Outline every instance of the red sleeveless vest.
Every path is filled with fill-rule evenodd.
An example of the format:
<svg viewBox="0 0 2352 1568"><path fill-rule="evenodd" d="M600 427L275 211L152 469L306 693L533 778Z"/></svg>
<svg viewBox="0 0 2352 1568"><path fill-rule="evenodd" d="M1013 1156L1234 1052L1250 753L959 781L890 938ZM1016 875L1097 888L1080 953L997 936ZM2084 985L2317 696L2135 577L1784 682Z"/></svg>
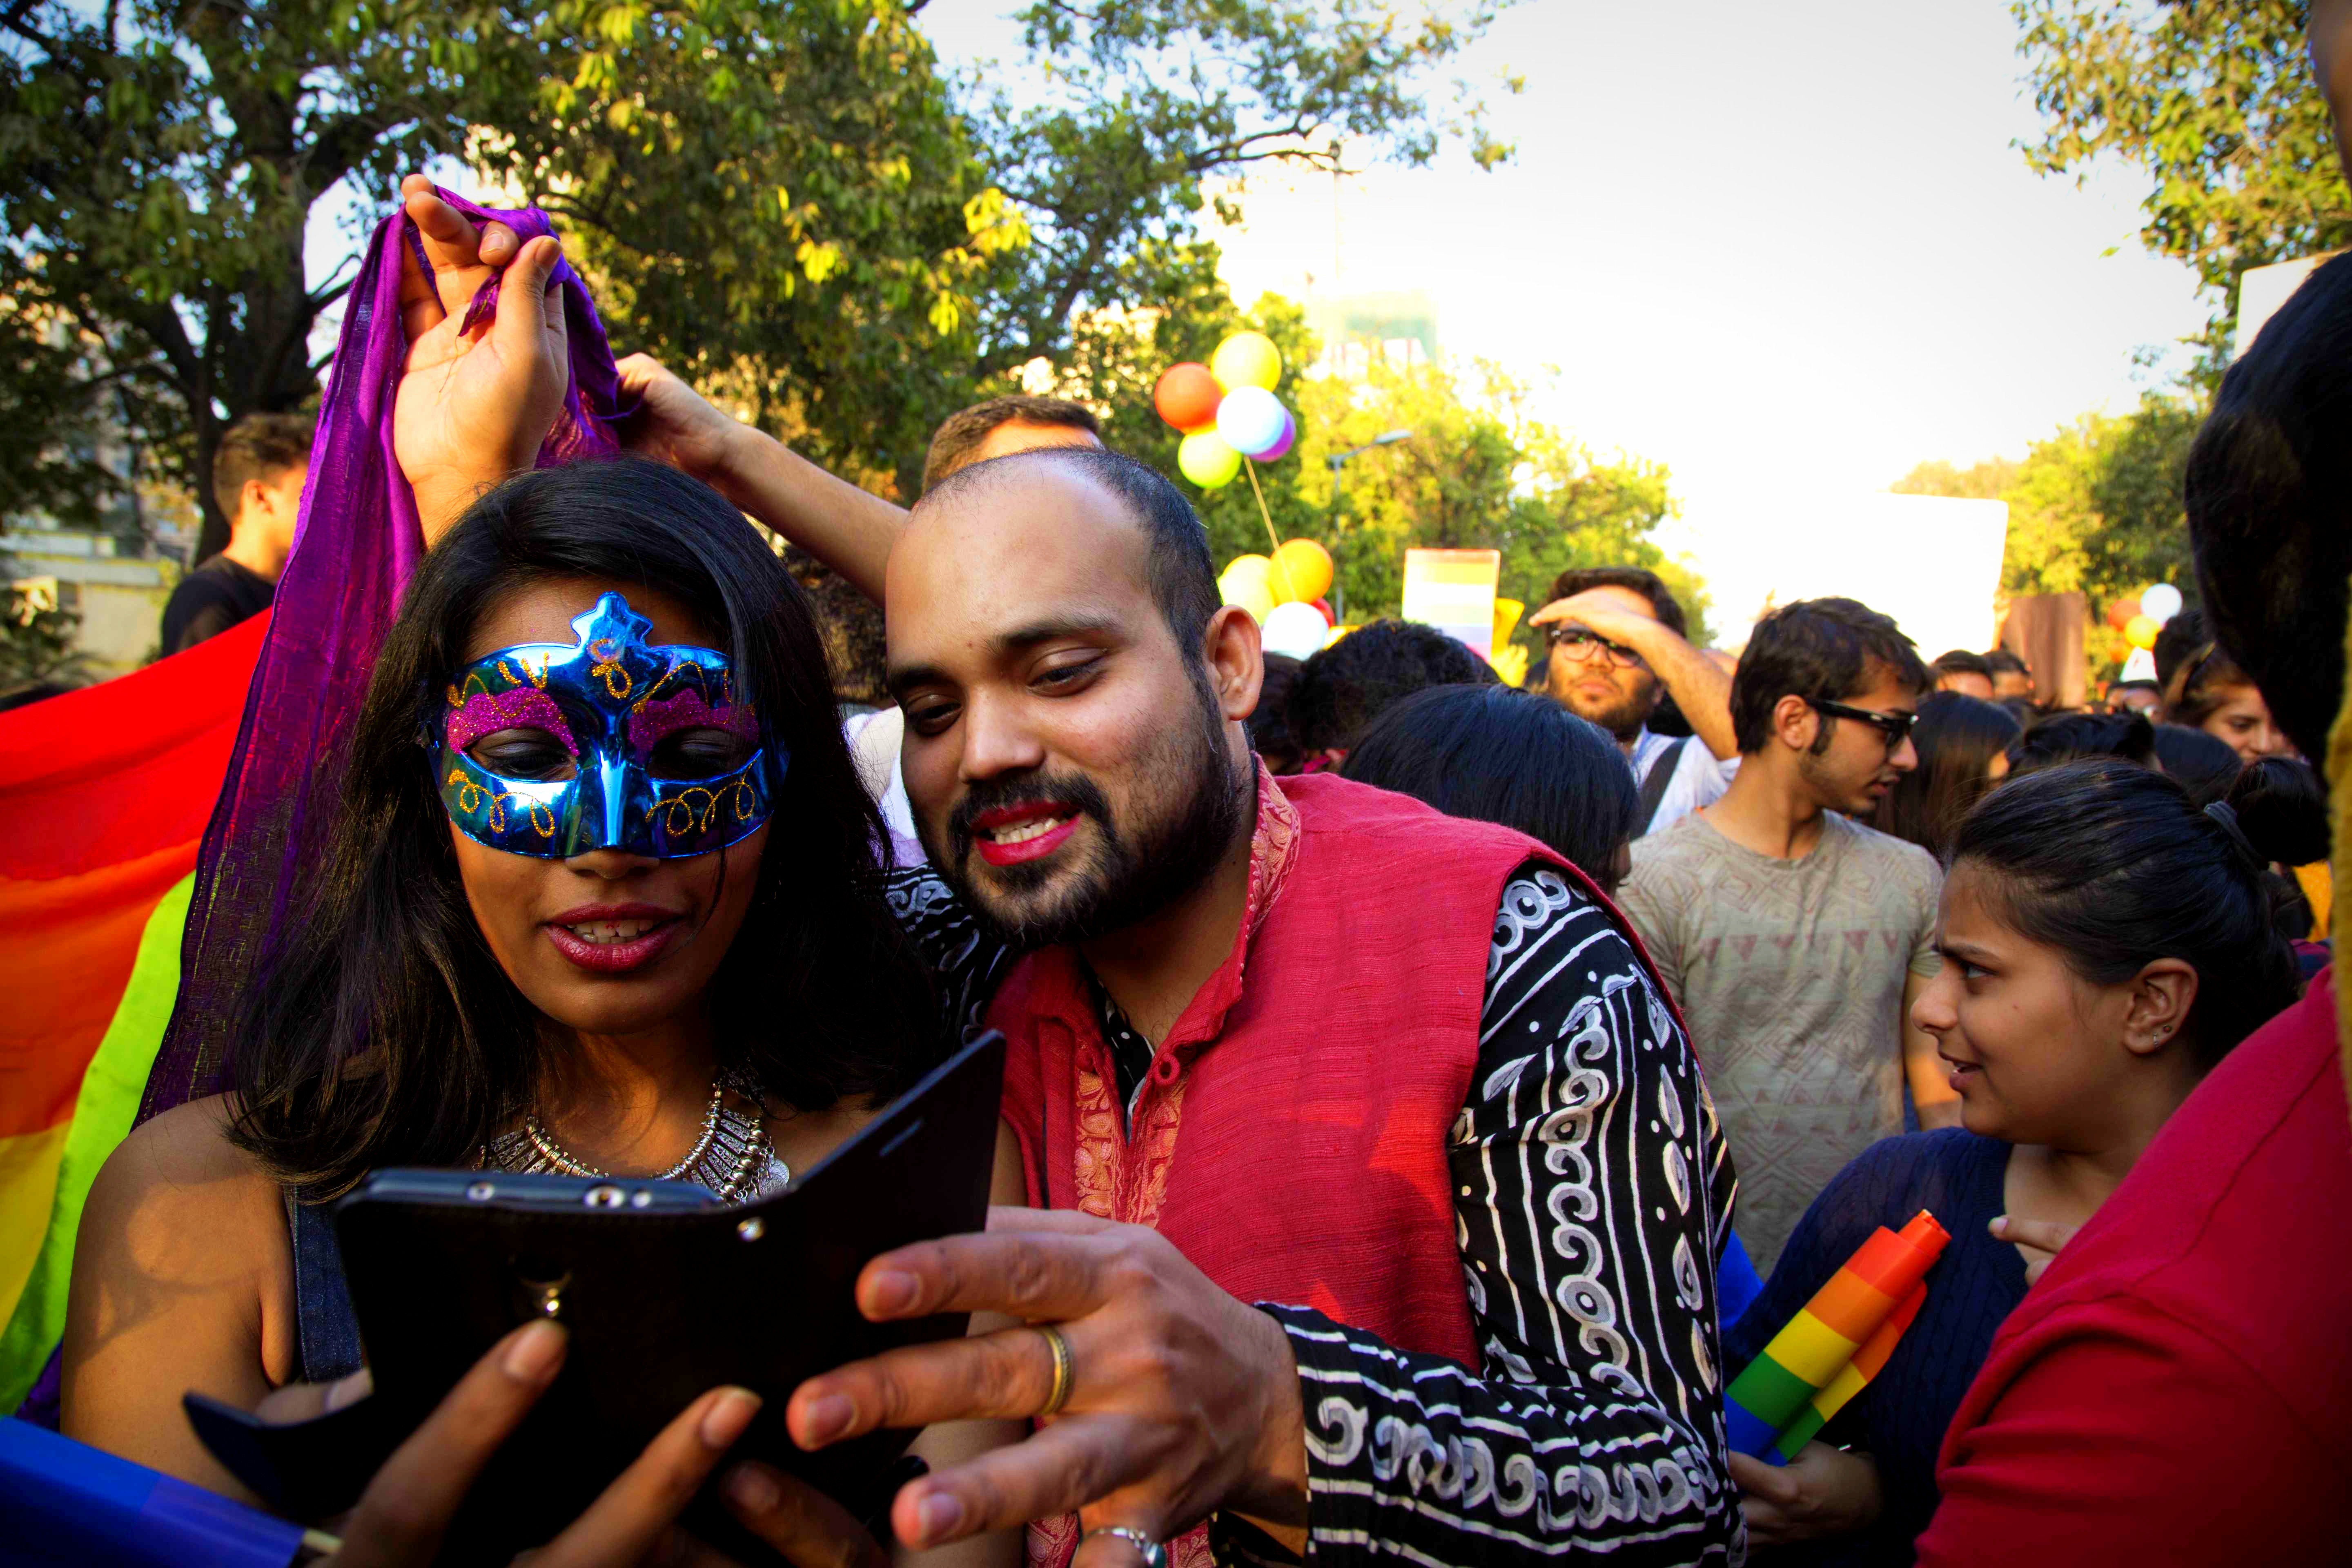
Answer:
<svg viewBox="0 0 2352 1568"><path fill-rule="evenodd" d="M1508 874L1533 857L1584 879L1534 840L1498 826L1445 816L1412 799L1326 775L1275 781L1262 773L1248 905L1234 951L1160 1044L1129 1135L1122 1135L1112 1063L1074 952L1057 947L1025 957L999 992L988 1018L1010 1041L1003 1111L1021 1145L1033 1202L1154 1226L1223 1289L1240 1298L1310 1306L1399 1347L1477 1364L1448 1192L1447 1136L1470 1090L1496 908Z"/></svg>
<svg viewBox="0 0 2352 1568"><path fill-rule="evenodd" d="M1154 1227L1233 1296L1311 1307L1402 1349L1478 1363L1457 1247L1447 1156L1450 1131L1470 1094L1496 912L1508 875L1531 858L1548 863L1616 913L1590 879L1532 838L1496 825L1445 816L1414 799L1325 774L1276 781L1260 767L1248 901L1234 949L1161 1041L1124 1134L1115 1070L1074 952L1054 947L1024 957L999 991L986 1020L1008 1037L1003 1115L1019 1142L1032 1203ZM1075 1517L1033 1524L1027 1544L1032 1563L1066 1563L1077 1540ZM1205 1532L1198 1528L1171 1548L1180 1564L1206 1563ZM1649 966L1629 924L1615 921Z"/></svg>

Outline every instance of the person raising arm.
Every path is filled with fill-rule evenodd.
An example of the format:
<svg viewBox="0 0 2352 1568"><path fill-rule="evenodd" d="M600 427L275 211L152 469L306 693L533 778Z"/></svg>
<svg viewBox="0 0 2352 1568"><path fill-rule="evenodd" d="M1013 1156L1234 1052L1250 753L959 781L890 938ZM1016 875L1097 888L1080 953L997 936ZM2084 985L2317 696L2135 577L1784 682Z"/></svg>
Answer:
<svg viewBox="0 0 2352 1568"><path fill-rule="evenodd" d="M1564 571L1553 585L1553 600L1530 617L1530 626L1545 628L1549 651L1545 689L1549 698L1614 735L1643 790L1643 811L1636 834L1661 832L1722 796L1739 766L1739 750L1729 711L1730 678L1713 657L1687 642L1683 607L1654 573L1636 567L1601 567ZM1649 720L1670 697L1691 726L1693 736L1677 741L1649 730Z"/></svg>

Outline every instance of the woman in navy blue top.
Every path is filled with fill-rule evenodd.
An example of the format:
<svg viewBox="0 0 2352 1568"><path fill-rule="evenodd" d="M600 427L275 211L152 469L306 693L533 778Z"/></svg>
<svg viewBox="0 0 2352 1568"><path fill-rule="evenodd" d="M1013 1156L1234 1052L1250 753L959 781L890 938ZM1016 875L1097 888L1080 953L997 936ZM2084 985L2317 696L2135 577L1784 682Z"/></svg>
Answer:
<svg viewBox="0 0 2352 1568"><path fill-rule="evenodd" d="M1791 1550L1786 1560L1837 1563L1909 1563L1911 1542L1925 1527L1937 1500L1933 1482L1936 1457L1949 1419L1989 1352L1995 1331L2027 1290L2026 1262L2018 1247L1990 1235L1990 1223L2007 1211L2002 1190L2012 1145L1958 1128L1881 1140L1838 1174L1801 1219L1762 1293L1725 1335L1725 1363L1729 1370L1744 1368L1880 1225L1894 1230L1924 1207L1947 1227L1952 1239L1929 1277L1927 1301L1884 1370L1837 1417L1823 1437L1867 1452L1877 1469L1881 1512L1874 1525Z"/></svg>
<svg viewBox="0 0 2352 1568"><path fill-rule="evenodd" d="M2297 968L2260 879L2265 861L2226 805L2198 810L2173 780L2117 759L2055 766L2003 786L1972 811L1955 834L1937 932L1943 965L1915 1003L1911 1021L1934 1037L1962 1101L1963 1127L1881 1141L1838 1174L1803 1215L1759 1297L1724 1336L1727 1375L1743 1369L1879 1226L1895 1229L1926 1208L1950 1232L1949 1245L1927 1277L1927 1301L1880 1373L1784 1468L1733 1456L1752 1540L1767 1563L1906 1564L1938 1501L1934 1468L1946 1430L2002 1323L2059 1246L2092 1215L2212 1064L2298 994Z"/></svg>

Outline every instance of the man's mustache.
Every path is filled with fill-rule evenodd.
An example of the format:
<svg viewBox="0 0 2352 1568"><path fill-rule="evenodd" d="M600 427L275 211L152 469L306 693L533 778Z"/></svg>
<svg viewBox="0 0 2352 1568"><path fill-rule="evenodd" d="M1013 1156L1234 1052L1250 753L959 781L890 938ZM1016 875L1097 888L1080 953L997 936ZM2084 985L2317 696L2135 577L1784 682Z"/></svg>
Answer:
<svg viewBox="0 0 2352 1568"><path fill-rule="evenodd" d="M1095 818L1108 835L1113 829L1108 797L1092 779L1082 773L1054 776L1033 774L1002 776L978 781L969 786L964 796L951 811L947 825L950 847L959 861L970 853L978 816L1004 807L1039 804L1066 808Z"/></svg>

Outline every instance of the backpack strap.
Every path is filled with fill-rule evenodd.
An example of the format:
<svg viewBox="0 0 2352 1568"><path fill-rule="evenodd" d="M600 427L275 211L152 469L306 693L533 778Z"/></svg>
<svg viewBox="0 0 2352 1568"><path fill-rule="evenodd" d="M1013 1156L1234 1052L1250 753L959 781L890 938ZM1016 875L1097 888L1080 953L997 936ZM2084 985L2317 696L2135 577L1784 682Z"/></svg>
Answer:
<svg viewBox="0 0 2352 1568"><path fill-rule="evenodd" d="M1640 793L1642 832L1648 832L1685 750L1691 742L1692 737L1685 736L1678 739L1666 748L1657 753L1653 764L1642 783Z"/></svg>

